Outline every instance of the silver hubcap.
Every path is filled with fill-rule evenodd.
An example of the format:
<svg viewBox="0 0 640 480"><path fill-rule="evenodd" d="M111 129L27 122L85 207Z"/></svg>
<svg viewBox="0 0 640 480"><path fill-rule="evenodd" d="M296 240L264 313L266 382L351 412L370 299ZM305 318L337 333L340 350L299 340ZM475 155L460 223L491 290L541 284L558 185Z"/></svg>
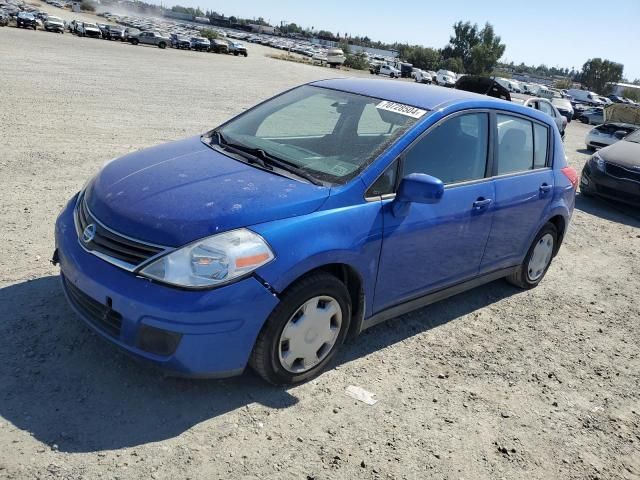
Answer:
<svg viewBox="0 0 640 480"><path fill-rule="evenodd" d="M279 360L284 369L293 373L300 373L308 371L321 362L331 352L339 335L342 323L342 313L340 305L334 298L327 296L317 296L307 301L294 313L285 326L280 338L279 347Z"/></svg>
<svg viewBox="0 0 640 480"><path fill-rule="evenodd" d="M546 234L540 238L534 249L528 264L528 277L530 281L536 281L542 276L550 262L552 257L554 244L554 240L552 234Z"/></svg>

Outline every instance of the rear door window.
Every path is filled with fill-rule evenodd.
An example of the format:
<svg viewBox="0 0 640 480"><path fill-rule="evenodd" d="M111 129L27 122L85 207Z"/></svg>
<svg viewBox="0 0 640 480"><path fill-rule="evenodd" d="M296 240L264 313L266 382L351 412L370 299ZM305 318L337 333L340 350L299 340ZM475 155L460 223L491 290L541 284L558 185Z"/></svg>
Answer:
<svg viewBox="0 0 640 480"><path fill-rule="evenodd" d="M498 114L497 119L498 140L497 159L497 176L511 173L523 172L547 166L549 135L548 127L522 118L508 115Z"/></svg>

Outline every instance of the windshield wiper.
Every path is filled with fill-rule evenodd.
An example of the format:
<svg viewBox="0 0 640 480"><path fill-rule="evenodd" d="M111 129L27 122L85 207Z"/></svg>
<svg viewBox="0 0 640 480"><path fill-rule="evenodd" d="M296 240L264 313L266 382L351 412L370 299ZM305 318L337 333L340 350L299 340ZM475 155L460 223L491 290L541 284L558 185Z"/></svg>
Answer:
<svg viewBox="0 0 640 480"><path fill-rule="evenodd" d="M324 185L314 177L294 164L271 154L262 149L248 146L227 141L224 136L220 131L216 130L213 133L217 140L218 145L223 148L227 147L251 155L251 158L248 158L249 161L269 170L273 170L273 165L283 170L291 172L315 185Z"/></svg>
<svg viewBox="0 0 640 480"><path fill-rule="evenodd" d="M265 163L264 159L258 156L252 151L248 151L248 147L241 145L233 143L228 142L220 131L216 130L213 133L217 140L217 145L224 149L230 148L242 154L242 155L249 163L258 165L262 168L266 170L273 170L273 167ZM244 155L247 152L249 156Z"/></svg>

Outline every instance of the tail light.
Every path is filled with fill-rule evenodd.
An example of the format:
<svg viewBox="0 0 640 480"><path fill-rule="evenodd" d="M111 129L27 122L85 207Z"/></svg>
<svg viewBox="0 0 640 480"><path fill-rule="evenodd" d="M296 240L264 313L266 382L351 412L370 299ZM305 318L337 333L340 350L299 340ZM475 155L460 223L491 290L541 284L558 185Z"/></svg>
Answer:
<svg viewBox="0 0 640 480"><path fill-rule="evenodd" d="M572 185L575 191L577 188L579 180L579 177L577 171L572 167L568 166L561 169L561 172L565 175Z"/></svg>

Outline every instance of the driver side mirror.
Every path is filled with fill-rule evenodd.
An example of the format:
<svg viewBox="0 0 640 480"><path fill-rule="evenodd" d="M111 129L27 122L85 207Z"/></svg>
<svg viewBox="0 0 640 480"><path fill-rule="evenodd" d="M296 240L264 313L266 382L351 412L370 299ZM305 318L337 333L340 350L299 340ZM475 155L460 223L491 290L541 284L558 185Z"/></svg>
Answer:
<svg viewBox="0 0 640 480"><path fill-rule="evenodd" d="M400 183L393 205L393 212L394 216L406 216L411 203L434 204L439 202L444 194L444 185L442 181L436 178L426 174L414 173L403 178Z"/></svg>

